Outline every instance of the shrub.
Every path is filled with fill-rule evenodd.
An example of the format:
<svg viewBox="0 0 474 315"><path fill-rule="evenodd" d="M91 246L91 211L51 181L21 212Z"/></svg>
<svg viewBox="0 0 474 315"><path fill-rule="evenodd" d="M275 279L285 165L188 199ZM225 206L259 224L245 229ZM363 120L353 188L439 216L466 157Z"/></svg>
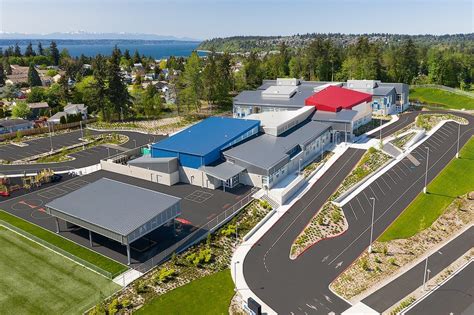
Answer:
<svg viewBox="0 0 474 315"><path fill-rule="evenodd" d="M268 201L264 200L261 200L260 203L260 205L262 208L271 210L272 208L270 204L269 205Z"/></svg>
<svg viewBox="0 0 474 315"><path fill-rule="evenodd" d="M379 264L383 262L377 257L376 256L374 261Z"/></svg>
<svg viewBox="0 0 474 315"><path fill-rule="evenodd" d="M370 270L368 261L366 257L362 257L359 263L360 263L360 267L365 271L369 271Z"/></svg>
<svg viewBox="0 0 474 315"><path fill-rule="evenodd" d="M109 304L108 309L108 313L109 315L113 315L117 313L120 305L117 299L115 299L117 298L113 299L111 303Z"/></svg>
<svg viewBox="0 0 474 315"><path fill-rule="evenodd" d="M207 248L202 250L201 250L197 253L193 253L186 256L186 261L191 264L195 266L201 266L204 264L211 262L212 258L212 254L211 249Z"/></svg>
<svg viewBox="0 0 474 315"><path fill-rule="evenodd" d="M131 303L129 299L124 299L121 304L123 308L127 309L128 308L130 307Z"/></svg>
<svg viewBox="0 0 474 315"><path fill-rule="evenodd" d="M385 244L382 251L385 256L389 255L388 254L388 249L386 245Z"/></svg>
<svg viewBox="0 0 474 315"><path fill-rule="evenodd" d="M337 210L333 210L331 213L331 217L334 222L337 223L342 219L342 217L341 213Z"/></svg>
<svg viewBox="0 0 474 315"><path fill-rule="evenodd" d="M177 274L175 270L176 269L168 268L162 268L162 270L161 268L156 276L155 274L154 281L157 283L165 283L173 279L174 279Z"/></svg>
<svg viewBox="0 0 474 315"><path fill-rule="evenodd" d="M390 258L388 262L392 265L395 266L397 266L397 263L395 258Z"/></svg>
<svg viewBox="0 0 474 315"><path fill-rule="evenodd" d="M148 291L148 288L145 282L143 281L138 281L136 284L136 285L135 289L138 294L145 293Z"/></svg>
<svg viewBox="0 0 474 315"><path fill-rule="evenodd" d="M232 224L229 224L221 230L221 235L228 236L226 237L231 236L236 234L236 226Z"/></svg>
<svg viewBox="0 0 474 315"><path fill-rule="evenodd" d="M324 226L324 219L322 215L319 215L317 221L318 219L318 224L322 226L323 224Z"/></svg>

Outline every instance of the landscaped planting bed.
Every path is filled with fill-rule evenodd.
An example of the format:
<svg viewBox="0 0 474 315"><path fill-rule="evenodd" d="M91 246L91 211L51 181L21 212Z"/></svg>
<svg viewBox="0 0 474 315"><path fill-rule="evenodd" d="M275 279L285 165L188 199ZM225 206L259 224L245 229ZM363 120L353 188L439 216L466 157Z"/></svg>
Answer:
<svg viewBox="0 0 474 315"><path fill-rule="evenodd" d="M392 144L399 148L403 150L405 146L416 134L415 130L414 132L410 132L402 136L398 137L391 141Z"/></svg>
<svg viewBox="0 0 474 315"><path fill-rule="evenodd" d="M391 120L391 116L384 116L380 117L375 117L369 122L354 130L354 135L357 136L361 135L372 130L377 128L387 123Z"/></svg>
<svg viewBox="0 0 474 315"><path fill-rule="evenodd" d="M468 121L464 118L451 114L420 114L416 119L416 126L424 129L427 131L431 130L434 127L439 123L444 120L453 120L464 125L468 125Z"/></svg>
<svg viewBox="0 0 474 315"><path fill-rule="evenodd" d="M400 271L400 268L412 262L438 244L448 239L465 226L474 223L474 200L469 200L466 195L457 199L451 203L443 215L436 220L430 227L407 239L399 239L386 242L375 241L373 245L374 250L372 254L365 252L348 268L336 278L330 287L346 299L352 299L363 293L368 289Z"/></svg>
<svg viewBox="0 0 474 315"><path fill-rule="evenodd" d="M309 177L316 168L323 164L330 158L335 154L331 151L326 151L323 153L323 157L319 156L311 163L306 166L303 170L302 172L305 178Z"/></svg>
<svg viewBox="0 0 474 315"><path fill-rule="evenodd" d="M389 161L390 156L386 154L380 150L371 147L363 156L358 164L344 180L336 192L332 197L331 200L335 199L372 173Z"/></svg>
<svg viewBox="0 0 474 315"><path fill-rule="evenodd" d="M174 255L171 259L135 281L123 290L94 308L89 314L102 314L107 310L114 310L114 313L129 314L158 297L164 299L167 292L183 286L193 281L229 268L231 257L238 243L246 233L250 231L272 209L264 202L254 200L227 224L203 241L178 255ZM210 305L216 301L207 300ZM236 227L238 233L236 238ZM188 299L193 300L192 296Z"/></svg>
<svg viewBox="0 0 474 315"><path fill-rule="evenodd" d="M366 177L378 169L391 158L388 155L374 148L370 148L363 156L358 164L344 180L337 190L316 214L302 232L298 236L292 245L290 252L290 258L295 259L308 248L323 239L336 236L341 234L348 228L348 224L342 209L333 204L332 201Z"/></svg>

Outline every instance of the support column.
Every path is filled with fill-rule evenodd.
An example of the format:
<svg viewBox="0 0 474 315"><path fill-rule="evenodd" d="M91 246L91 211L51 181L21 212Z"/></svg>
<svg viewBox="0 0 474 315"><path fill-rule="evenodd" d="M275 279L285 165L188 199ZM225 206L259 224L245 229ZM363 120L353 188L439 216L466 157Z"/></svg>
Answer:
<svg viewBox="0 0 474 315"><path fill-rule="evenodd" d="M130 265L131 263L130 247L130 245L128 244L126 245L127 253L127 265Z"/></svg>
<svg viewBox="0 0 474 315"><path fill-rule="evenodd" d="M60 231L59 220L56 216L55 218L56 228L56 233L58 233L59 235Z"/></svg>
<svg viewBox="0 0 474 315"><path fill-rule="evenodd" d="M90 247L93 247L92 234L92 233L89 229L89 239Z"/></svg>

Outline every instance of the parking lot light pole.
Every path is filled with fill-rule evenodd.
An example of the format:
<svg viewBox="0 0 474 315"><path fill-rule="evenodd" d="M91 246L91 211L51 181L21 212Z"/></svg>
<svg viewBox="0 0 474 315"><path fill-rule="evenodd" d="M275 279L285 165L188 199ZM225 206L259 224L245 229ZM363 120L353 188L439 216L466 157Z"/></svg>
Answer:
<svg viewBox="0 0 474 315"><path fill-rule="evenodd" d="M461 126L458 122L458 130L457 145L456 158L459 158L459 153L460 137L460 126Z"/></svg>
<svg viewBox="0 0 474 315"><path fill-rule="evenodd" d="M236 261L235 263L234 261L234 272L235 282L234 280L235 284L235 288L234 290L236 293L238 289L237 288L237 267L236 267L239 262L240 264L240 261Z"/></svg>
<svg viewBox="0 0 474 315"><path fill-rule="evenodd" d="M51 126L49 122L48 125L49 134L50 142L50 151L53 152L53 145L52 141Z"/></svg>
<svg viewBox="0 0 474 315"><path fill-rule="evenodd" d="M427 176L428 172L429 156L429 147L425 147L425 148L427 151L426 167L425 172L425 183L423 191L426 195L427 191Z"/></svg>
<svg viewBox="0 0 474 315"><path fill-rule="evenodd" d="M138 147L137 146L137 144L136 139L133 139L134 143L134 148Z"/></svg>
<svg viewBox="0 0 474 315"><path fill-rule="evenodd" d="M372 212L371 227L370 238L370 242L368 250L369 255L371 252L372 254L372 246L373 236L374 218L375 202L375 198L373 197L369 198L372 200Z"/></svg>
<svg viewBox="0 0 474 315"><path fill-rule="evenodd" d="M427 290L426 289L427 276L428 268L428 260L429 256L427 256L425 262L424 274L423 279L423 291Z"/></svg>

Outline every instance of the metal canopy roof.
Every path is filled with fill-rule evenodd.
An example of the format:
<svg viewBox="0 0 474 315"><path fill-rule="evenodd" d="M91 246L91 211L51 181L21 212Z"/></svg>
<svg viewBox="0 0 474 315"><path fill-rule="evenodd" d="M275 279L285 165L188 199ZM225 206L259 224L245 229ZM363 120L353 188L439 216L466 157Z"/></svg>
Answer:
<svg viewBox="0 0 474 315"><path fill-rule="evenodd" d="M214 166L204 166L200 167L200 169L209 175L218 179L225 181L239 174L245 170L245 168L227 161Z"/></svg>
<svg viewBox="0 0 474 315"><path fill-rule="evenodd" d="M152 231L180 214L180 198L106 178L102 178L94 182L46 204L47 213L115 240L127 244Z"/></svg>

